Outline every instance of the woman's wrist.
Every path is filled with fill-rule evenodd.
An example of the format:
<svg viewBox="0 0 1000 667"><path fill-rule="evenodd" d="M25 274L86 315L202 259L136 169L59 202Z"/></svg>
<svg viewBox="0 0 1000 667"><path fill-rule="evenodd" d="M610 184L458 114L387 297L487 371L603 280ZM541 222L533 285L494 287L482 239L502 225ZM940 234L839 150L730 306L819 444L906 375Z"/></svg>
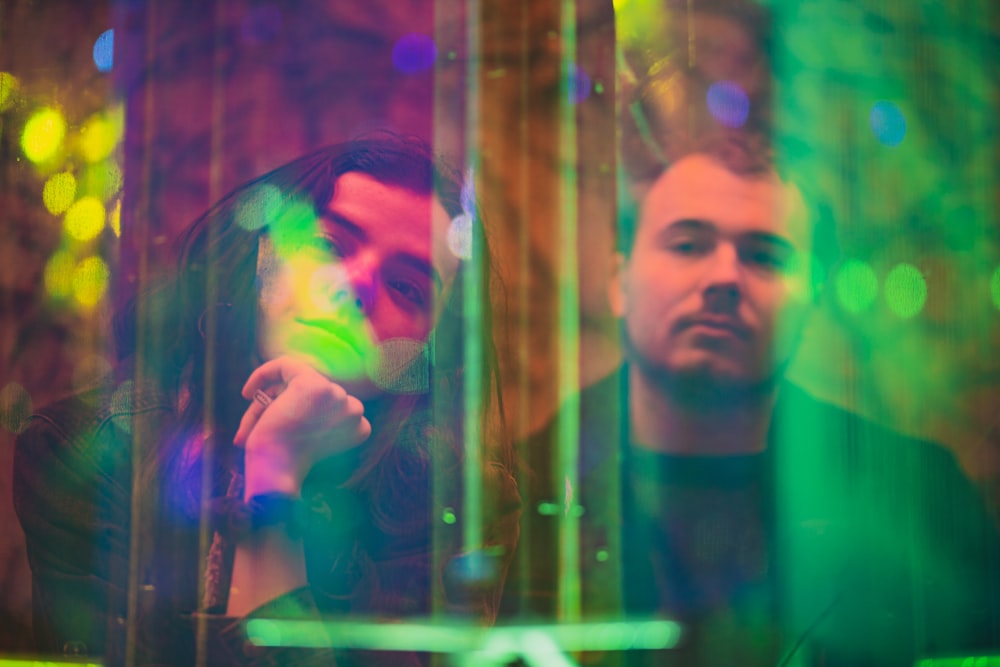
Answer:
<svg viewBox="0 0 1000 667"><path fill-rule="evenodd" d="M275 494L282 494L297 498L301 496L302 485L305 475L284 451L249 449L245 453L244 476L245 480L244 491L244 499L248 500L256 495Z"/></svg>

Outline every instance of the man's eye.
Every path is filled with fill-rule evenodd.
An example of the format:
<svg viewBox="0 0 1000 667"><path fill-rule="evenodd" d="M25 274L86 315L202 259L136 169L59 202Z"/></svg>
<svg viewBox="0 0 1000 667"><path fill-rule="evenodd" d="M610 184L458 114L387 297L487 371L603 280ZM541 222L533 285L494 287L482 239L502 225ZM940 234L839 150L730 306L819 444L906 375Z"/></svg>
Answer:
<svg viewBox="0 0 1000 667"><path fill-rule="evenodd" d="M746 261L754 265L773 271L781 271L785 270L788 264L788 260L783 254L766 250L753 250L746 254Z"/></svg>
<svg viewBox="0 0 1000 667"><path fill-rule="evenodd" d="M680 239L668 243L668 249L673 252L683 255L694 255L702 253L706 251L708 246L707 242L691 239Z"/></svg>

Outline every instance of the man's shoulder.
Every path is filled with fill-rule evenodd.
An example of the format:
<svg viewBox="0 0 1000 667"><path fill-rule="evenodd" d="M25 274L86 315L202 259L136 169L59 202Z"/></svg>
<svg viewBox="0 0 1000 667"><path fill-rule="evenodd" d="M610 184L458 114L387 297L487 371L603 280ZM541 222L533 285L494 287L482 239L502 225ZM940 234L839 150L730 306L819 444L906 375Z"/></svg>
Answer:
<svg viewBox="0 0 1000 667"><path fill-rule="evenodd" d="M945 445L923 437L907 434L891 426L820 398L798 385L786 382L780 390L772 427L777 446L794 447L817 454L834 454L847 465L891 466L897 470L910 470L914 472L920 467L933 466L937 468L937 473L958 471L958 464L953 452Z"/></svg>

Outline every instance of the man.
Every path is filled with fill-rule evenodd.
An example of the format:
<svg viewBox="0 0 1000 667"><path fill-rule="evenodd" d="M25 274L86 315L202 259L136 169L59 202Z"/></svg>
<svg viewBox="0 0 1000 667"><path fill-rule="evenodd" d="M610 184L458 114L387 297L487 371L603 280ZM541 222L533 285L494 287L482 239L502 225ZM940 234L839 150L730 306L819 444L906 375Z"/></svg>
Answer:
<svg viewBox="0 0 1000 667"><path fill-rule="evenodd" d="M686 629L680 646L661 654L632 653L629 664L740 664L909 665L922 657L1000 646L997 540L980 500L944 448L904 437L819 401L782 379L814 297L813 228L799 191L737 145L725 149L689 155L671 164L650 187L643 200L633 236L626 232L609 295L614 312L621 318L626 365L580 395L578 465L560 469L552 452L577 414L565 412L523 448L529 471L521 482L526 506L520 553L508 585L508 612L545 619L662 617L680 621ZM579 539L579 577L564 566L573 535Z"/></svg>

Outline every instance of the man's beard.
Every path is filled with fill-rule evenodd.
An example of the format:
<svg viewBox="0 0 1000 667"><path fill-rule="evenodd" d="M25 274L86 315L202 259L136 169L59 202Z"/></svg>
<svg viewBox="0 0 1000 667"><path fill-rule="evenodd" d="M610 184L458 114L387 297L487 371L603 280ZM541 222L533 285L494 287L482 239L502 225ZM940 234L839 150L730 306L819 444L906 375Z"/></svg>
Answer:
<svg viewBox="0 0 1000 667"><path fill-rule="evenodd" d="M775 389L789 362L776 364L772 373L761 379L750 379L731 376L703 366L687 369L672 369L664 362L651 359L635 346L626 327L622 326L622 342L626 360L644 376L650 385L667 396L676 404L686 409L697 412L711 412L726 411L738 408L751 408L765 404L773 397Z"/></svg>

